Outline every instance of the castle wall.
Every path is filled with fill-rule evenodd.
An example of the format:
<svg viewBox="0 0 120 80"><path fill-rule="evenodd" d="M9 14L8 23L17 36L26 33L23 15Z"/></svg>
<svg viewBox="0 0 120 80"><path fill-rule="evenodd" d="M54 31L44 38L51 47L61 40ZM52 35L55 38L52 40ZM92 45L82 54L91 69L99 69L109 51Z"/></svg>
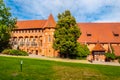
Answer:
<svg viewBox="0 0 120 80"><path fill-rule="evenodd" d="M54 29L30 29L26 30L16 30L12 32L12 36L11 41L13 45L13 49L15 46L19 47L20 50L22 50L26 51L30 54L32 54L44 56L54 57L57 56L55 53L54 49L52 47L53 41Z"/></svg>

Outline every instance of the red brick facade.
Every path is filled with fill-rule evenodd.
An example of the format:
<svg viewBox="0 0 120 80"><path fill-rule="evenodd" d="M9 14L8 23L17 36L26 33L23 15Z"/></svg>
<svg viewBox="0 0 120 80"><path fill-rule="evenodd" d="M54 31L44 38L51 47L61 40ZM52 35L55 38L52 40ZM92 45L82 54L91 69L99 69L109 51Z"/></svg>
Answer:
<svg viewBox="0 0 120 80"><path fill-rule="evenodd" d="M23 21L19 21L17 22L17 26L18 26L12 33L11 43L13 44L13 48L18 48L22 50L26 51L30 54L33 54L45 56L54 57L58 56L58 55L54 50L52 47L54 37L53 39L53 37L55 29L56 21L55 23L54 19L52 15L50 15L47 20L35 20Z"/></svg>

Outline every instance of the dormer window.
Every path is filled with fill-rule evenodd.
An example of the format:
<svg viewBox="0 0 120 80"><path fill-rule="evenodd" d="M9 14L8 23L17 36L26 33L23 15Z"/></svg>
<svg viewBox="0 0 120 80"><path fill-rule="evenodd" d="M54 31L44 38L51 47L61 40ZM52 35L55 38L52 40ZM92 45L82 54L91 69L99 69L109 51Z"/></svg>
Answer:
<svg viewBox="0 0 120 80"><path fill-rule="evenodd" d="M91 32L86 32L86 34L88 37L92 36Z"/></svg>
<svg viewBox="0 0 120 80"><path fill-rule="evenodd" d="M118 37L120 35L118 34L114 34L115 37Z"/></svg>
<svg viewBox="0 0 120 80"><path fill-rule="evenodd" d="M87 34L87 36L92 36L92 34Z"/></svg>
<svg viewBox="0 0 120 80"><path fill-rule="evenodd" d="M116 32L113 32L113 34L116 38L117 37L120 35Z"/></svg>

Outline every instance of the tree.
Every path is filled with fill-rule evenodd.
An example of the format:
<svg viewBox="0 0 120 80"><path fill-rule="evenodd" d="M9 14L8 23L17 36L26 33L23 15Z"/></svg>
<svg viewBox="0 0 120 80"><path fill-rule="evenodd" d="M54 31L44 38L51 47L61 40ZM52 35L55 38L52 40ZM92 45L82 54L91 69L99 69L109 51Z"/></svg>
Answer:
<svg viewBox="0 0 120 80"><path fill-rule="evenodd" d="M79 42L77 48L76 46L77 56L81 58L82 58L87 56L90 52L87 46L88 45L81 44Z"/></svg>
<svg viewBox="0 0 120 80"><path fill-rule="evenodd" d="M78 27L75 19L71 14L69 10L66 10L64 13L60 14L58 14L58 19L55 32L54 35L55 41L54 39L53 47L55 50L59 50L57 51L59 52L61 56L67 57L76 56L79 50L76 49L78 49L78 45L80 46L77 41L77 40L81 34L80 29Z"/></svg>
<svg viewBox="0 0 120 80"><path fill-rule="evenodd" d="M12 16L10 12L10 8L7 8L4 3L3 0L0 0L0 52L4 49L8 47L9 45L10 34L11 32L15 27L16 22L16 18L12 18Z"/></svg>
<svg viewBox="0 0 120 80"><path fill-rule="evenodd" d="M82 45L76 41L78 40L78 39L81 34L80 29L79 29L75 19L71 14L69 10L66 10L64 13L60 14L58 14L58 19L55 32L54 33L54 37L55 39L53 44L53 48L59 52L61 57L68 57L70 58L83 57L87 56L90 52L86 45Z"/></svg>

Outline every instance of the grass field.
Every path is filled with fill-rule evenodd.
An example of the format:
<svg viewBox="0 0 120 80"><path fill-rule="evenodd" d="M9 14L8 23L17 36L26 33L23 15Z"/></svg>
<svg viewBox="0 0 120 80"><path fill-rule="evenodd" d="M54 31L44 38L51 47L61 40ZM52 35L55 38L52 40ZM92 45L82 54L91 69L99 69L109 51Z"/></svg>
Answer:
<svg viewBox="0 0 120 80"><path fill-rule="evenodd" d="M18 58L4 57L0 56L0 80L120 80L120 67L118 66L113 66L97 65L90 64L74 63L61 62L51 61L35 59ZM20 61L23 60L23 68L21 73L20 66Z"/></svg>

